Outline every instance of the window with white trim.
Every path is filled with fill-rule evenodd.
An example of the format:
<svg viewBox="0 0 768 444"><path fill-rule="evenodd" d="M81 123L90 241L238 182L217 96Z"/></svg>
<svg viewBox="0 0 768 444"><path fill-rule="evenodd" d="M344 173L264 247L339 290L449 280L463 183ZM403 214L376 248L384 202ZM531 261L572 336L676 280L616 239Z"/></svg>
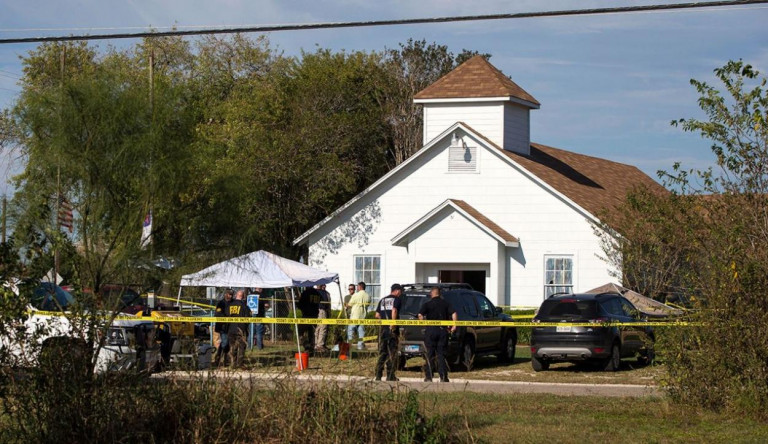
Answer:
<svg viewBox="0 0 768 444"><path fill-rule="evenodd" d="M358 255L354 257L354 274L355 284L362 281L366 283L366 292L370 295L373 300L377 300L380 296L381 280L381 255Z"/></svg>
<svg viewBox="0 0 768 444"><path fill-rule="evenodd" d="M545 266L544 294L545 299L556 293L571 293L573 290L573 267L574 263L573 256L559 255L560 256L550 255L544 257Z"/></svg>

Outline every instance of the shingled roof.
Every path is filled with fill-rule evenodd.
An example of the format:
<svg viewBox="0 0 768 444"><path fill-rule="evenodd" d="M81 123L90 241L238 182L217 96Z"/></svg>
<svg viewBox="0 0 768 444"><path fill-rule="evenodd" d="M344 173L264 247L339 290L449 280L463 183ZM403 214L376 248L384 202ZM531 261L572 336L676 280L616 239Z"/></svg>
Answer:
<svg viewBox="0 0 768 444"><path fill-rule="evenodd" d="M599 215L602 210L611 211L626 201L627 193L638 186L644 186L661 193L665 189L650 177L634 166L563 150L539 144L531 143L530 155L524 155L502 149L504 153L558 191L594 215Z"/></svg>
<svg viewBox="0 0 768 444"><path fill-rule="evenodd" d="M414 96L414 100L433 99L506 97L514 98L532 105L537 109L540 105L538 101L487 61L483 56L478 55L471 58Z"/></svg>
<svg viewBox="0 0 768 444"><path fill-rule="evenodd" d="M625 201L628 192L638 187L646 187L652 191L663 193L667 190L650 177L634 166L534 143L530 144L530 154L526 155L504 149L465 123L459 122L465 127L559 192L592 214L598 216L603 211L611 211Z"/></svg>
<svg viewBox="0 0 768 444"><path fill-rule="evenodd" d="M449 201L453 203L470 215L478 222L496 234L507 243L516 243L520 241L508 232L492 221L469 204L462 200L454 199L449 199Z"/></svg>

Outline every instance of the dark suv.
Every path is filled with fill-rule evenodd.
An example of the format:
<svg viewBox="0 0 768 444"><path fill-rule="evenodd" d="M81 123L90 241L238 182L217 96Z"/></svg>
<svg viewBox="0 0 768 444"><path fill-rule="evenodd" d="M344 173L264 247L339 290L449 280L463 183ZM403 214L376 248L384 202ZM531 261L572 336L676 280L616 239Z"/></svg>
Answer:
<svg viewBox="0 0 768 444"><path fill-rule="evenodd" d="M643 326L631 327L610 326L604 324L623 322L639 322L643 320L638 310L626 299L617 293L604 293L600 294L566 294L554 295L543 302L532 322L559 323L589 323L595 326L578 327L574 326L536 327L532 328L531 345L532 366L534 371L547 370L551 362L562 361L574 362L585 361L596 361L605 371L616 371L619 367L621 358L637 356L640 363L650 363L654 356L653 346L654 336L652 328Z"/></svg>
<svg viewBox="0 0 768 444"><path fill-rule="evenodd" d="M429 299L430 288L437 286L441 288L443 298L448 301L456 312L460 321L500 321L513 322L510 317L502 313L501 308L495 307L482 293L475 291L467 284L447 284L405 284L400 314L401 319L418 319L419 308ZM514 362L517 334L515 327L459 327L449 338L447 361L455 367L471 370L476 355L495 355L503 362ZM424 344L425 327L403 327L402 332L403 339L400 344L401 366L410 357L423 356L426 350Z"/></svg>

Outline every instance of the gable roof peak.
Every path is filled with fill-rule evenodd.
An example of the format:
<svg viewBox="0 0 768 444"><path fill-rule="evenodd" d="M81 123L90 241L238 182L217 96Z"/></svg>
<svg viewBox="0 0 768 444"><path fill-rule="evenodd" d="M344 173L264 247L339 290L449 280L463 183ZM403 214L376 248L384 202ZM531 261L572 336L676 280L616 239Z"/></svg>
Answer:
<svg viewBox="0 0 768 444"><path fill-rule="evenodd" d="M481 55L476 55L466 61L414 96L415 100L483 98L495 98L499 97L512 99L534 108L539 108L540 104L536 99L500 71Z"/></svg>

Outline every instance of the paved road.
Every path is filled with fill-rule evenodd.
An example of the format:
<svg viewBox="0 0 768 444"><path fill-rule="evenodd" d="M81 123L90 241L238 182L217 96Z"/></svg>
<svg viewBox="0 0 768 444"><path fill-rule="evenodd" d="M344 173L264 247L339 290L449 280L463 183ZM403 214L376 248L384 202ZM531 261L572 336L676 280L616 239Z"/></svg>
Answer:
<svg viewBox="0 0 768 444"><path fill-rule="evenodd" d="M402 378L397 382L375 382L370 378L340 375L285 374L236 371L212 371L210 375L217 378L257 381L266 386L273 386L279 382L293 381L308 388L321 384L334 384L362 387L367 389L388 390L399 387L405 387L427 392L466 392L500 394L527 393L539 393L566 396L636 397L662 396L663 392L658 387L652 386L621 384L592 384L554 383L452 379L450 383L426 383L416 378ZM156 378L171 377L194 378L209 374L206 372L191 373L183 372L166 372L152 376Z"/></svg>

